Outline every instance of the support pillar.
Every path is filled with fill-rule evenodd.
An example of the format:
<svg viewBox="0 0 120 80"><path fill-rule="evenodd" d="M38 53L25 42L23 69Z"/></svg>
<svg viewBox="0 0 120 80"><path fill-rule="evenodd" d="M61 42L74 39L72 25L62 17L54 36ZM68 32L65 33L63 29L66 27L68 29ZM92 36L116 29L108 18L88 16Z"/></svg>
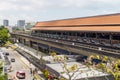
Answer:
<svg viewBox="0 0 120 80"><path fill-rule="evenodd" d="M37 41L37 49L39 52L39 43Z"/></svg>
<svg viewBox="0 0 120 80"><path fill-rule="evenodd" d="M32 41L29 41L29 47L32 47Z"/></svg>
<svg viewBox="0 0 120 80"><path fill-rule="evenodd" d="M112 35L111 32L109 37L110 45L114 45L112 43Z"/></svg>
<svg viewBox="0 0 120 80"><path fill-rule="evenodd" d="M100 43L100 41L97 33L95 33L96 37L95 36L96 41Z"/></svg>
<svg viewBox="0 0 120 80"><path fill-rule="evenodd" d="M87 36L87 33L85 31L85 35L84 38L88 37Z"/></svg>

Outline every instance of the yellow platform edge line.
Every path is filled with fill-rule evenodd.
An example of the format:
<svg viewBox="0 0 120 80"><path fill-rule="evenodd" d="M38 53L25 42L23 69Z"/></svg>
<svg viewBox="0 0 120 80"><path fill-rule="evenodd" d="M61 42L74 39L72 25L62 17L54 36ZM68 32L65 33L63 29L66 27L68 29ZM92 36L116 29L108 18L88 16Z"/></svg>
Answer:
<svg viewBox="0 0 120 80"><path fill-rule="evenodd" d="M40 76L38 74L34 74L34 77L38 80L42 80Z"/></svg>

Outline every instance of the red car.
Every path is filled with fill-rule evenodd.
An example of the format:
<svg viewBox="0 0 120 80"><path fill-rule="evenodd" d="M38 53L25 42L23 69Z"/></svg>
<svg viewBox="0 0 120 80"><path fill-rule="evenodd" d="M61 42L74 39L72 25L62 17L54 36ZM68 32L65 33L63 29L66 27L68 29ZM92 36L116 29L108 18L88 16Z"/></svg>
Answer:
<svg viewBox="0 0 120 80"><path fill-rule="evenodd" d="M18 77L20 79L25 79L26 75L27 74L23 71L17 71L16 73L16 77Z"/></svg>

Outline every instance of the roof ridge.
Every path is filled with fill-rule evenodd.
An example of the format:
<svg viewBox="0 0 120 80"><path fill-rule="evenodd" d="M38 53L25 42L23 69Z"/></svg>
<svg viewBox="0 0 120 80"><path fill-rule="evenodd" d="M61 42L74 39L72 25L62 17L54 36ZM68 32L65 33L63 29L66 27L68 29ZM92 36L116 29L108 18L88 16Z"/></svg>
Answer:
<svg viewBox="0 0 120 80"><path fill-rule="evenodd" d="M112 14L108 14L98 15L92 16L80 17L72 18L60 19L56 20L58 19L54 20L42 21L36 23L45 22L52 22L56 21L69 20L78 19L91 18L98 17L111 16L116 15L120 15L120 13L116 13Z"/></svg>

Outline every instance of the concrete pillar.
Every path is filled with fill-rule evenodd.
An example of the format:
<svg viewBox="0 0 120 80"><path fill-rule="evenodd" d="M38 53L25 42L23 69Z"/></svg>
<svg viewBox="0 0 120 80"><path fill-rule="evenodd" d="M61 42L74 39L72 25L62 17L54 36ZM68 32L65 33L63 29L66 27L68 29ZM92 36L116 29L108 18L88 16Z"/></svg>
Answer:
<svg viewBox="0 0 120 80"><path fill-rule="evenodd" d="M27 40L23 39L23 44L26 45L26 41Z"/></svg>
<svg viewBox="0 0 120 80"><path fill-rule="evenodd" d="M24 39L22 39L22 43L25 44L24 41Z"/></svg>
<svg viewBox="0 0 120 80"><path fill-rule="evenodd" d="M95 33L96 37L97 40L98 38L98 37L97 33Z"/></svg>
<svg viewBox="0 0 120 80"><path fill-rule="evenodd" d="M19 36L19 42L22 43L22 40Z"/></svg>
<svg viewBox="0 0 120 80"><path fill-rule="evenodd" d="M87 36L87 33L85 31L84 35L85 34L84 38L88 37Z"/></svg>
<svg viewBox="0 0 120 80"><path fill-rule="evenodd" d="M109 37L110 45L114 45L112 43L112 35L111 32Z"/></svg>
<svg viewBox="0 0 120 80"><path fill-rule="evenodd" d="M98 40L96 41L100 43L100 41L97 33L94 34L96 34L96 38L94 39Z"/></svg>
<svg viewBox="0 0 120 80"><path fill-rule="evenodd" d="M29 47L32 47L32 41L29 41Z"/></svg>
<svg viewBox="0 0 120 80"><path fill-rule="evenodd" d="M18 37L18 42L22 43L21 42L20 37L19 39Z"/></svg>
<svg viewBox="0 0 120 80"><path fill-rule="evenodd" d="M39 43L37 41L37 49L39 52Z"/></svg>

